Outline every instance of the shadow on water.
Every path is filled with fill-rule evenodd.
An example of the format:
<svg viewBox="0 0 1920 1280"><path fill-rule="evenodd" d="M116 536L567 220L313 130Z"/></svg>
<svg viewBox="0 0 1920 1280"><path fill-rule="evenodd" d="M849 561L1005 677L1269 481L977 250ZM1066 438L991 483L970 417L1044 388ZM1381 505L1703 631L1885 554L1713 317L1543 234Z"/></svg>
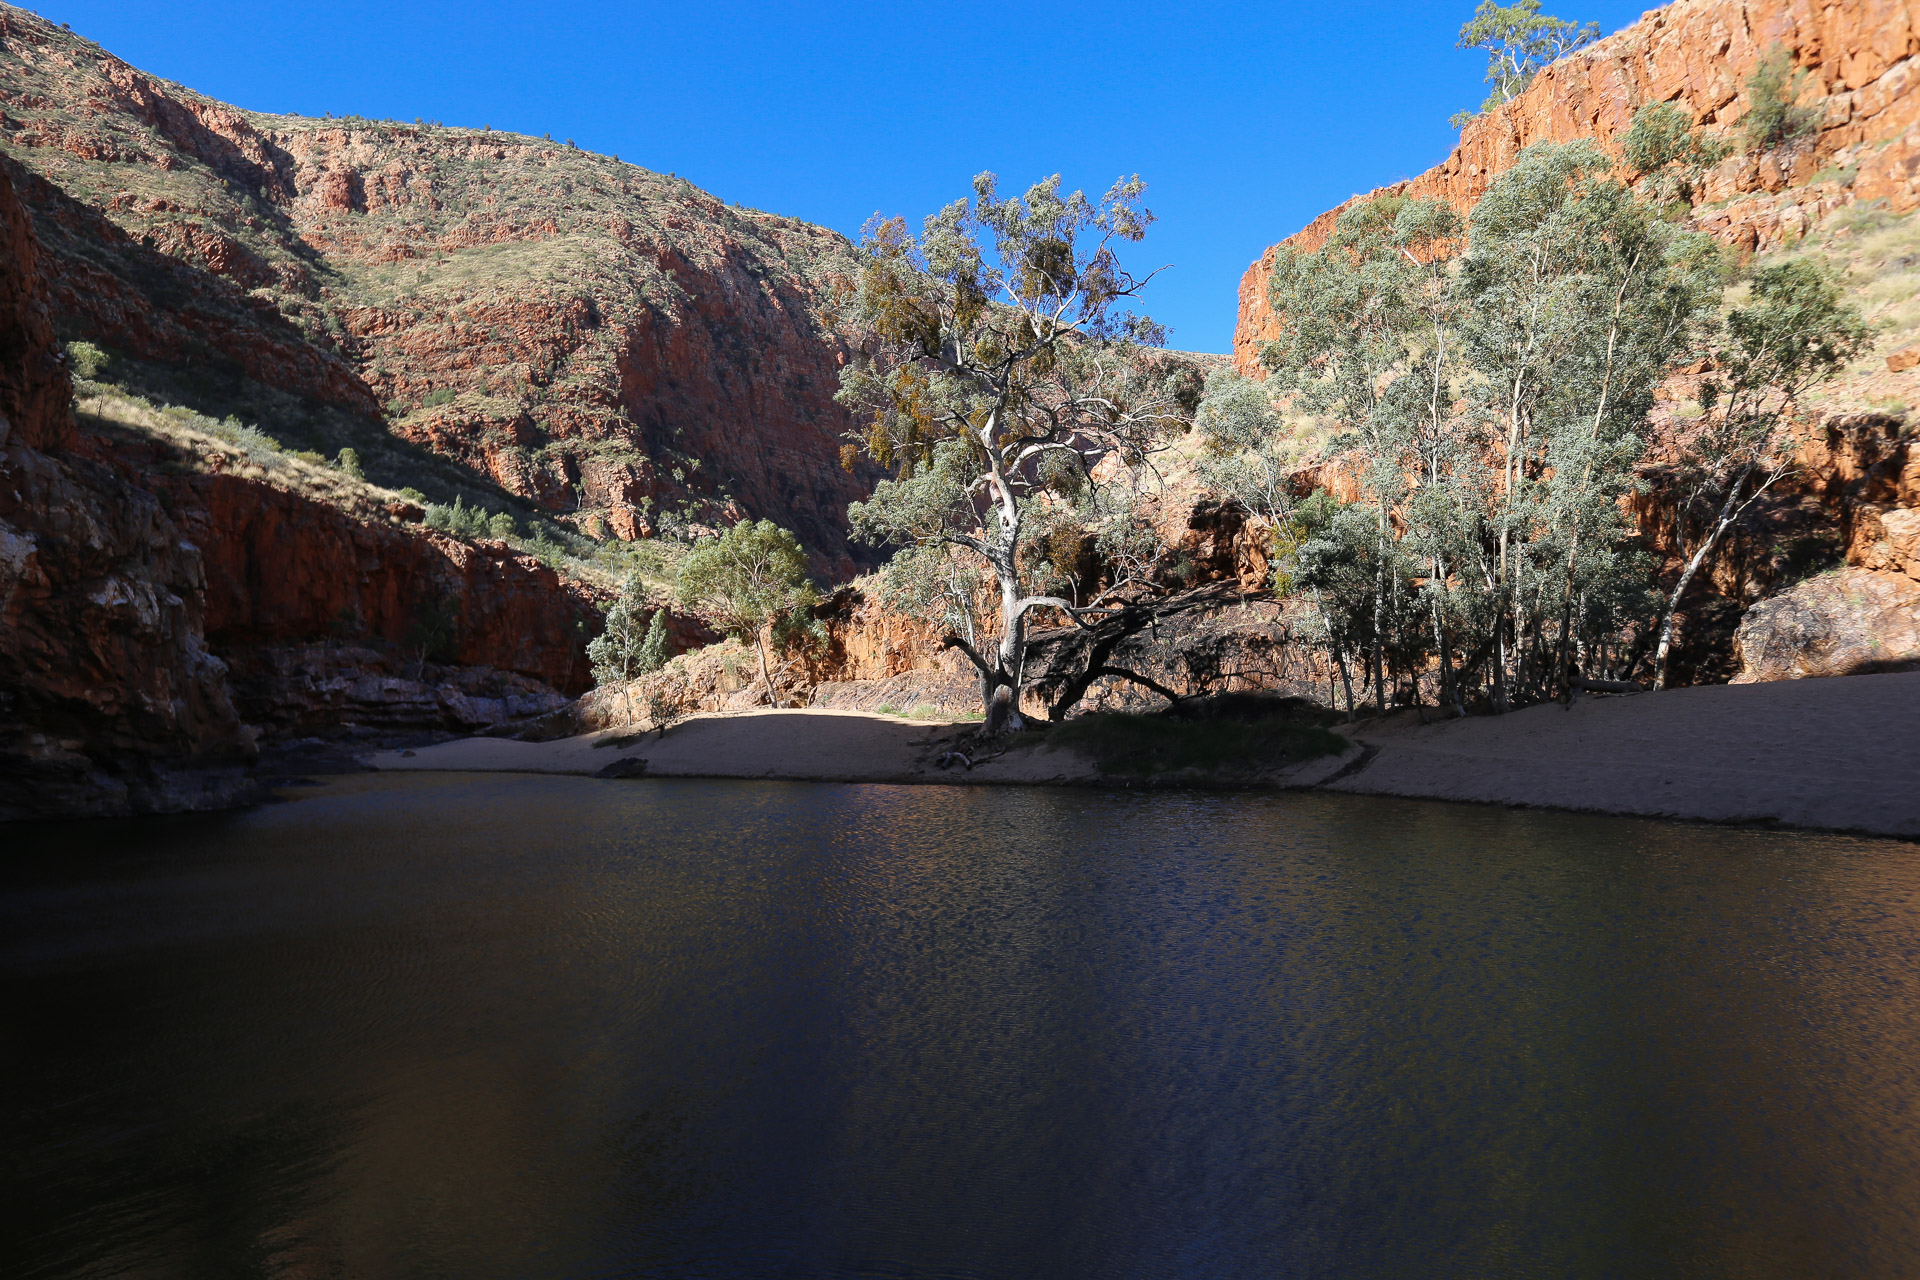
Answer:
<svg viewBox="0 0 1920 1280"><path fill-rule="evenodd" d="M1920 1275L1920 1133L1911 1063L1920 1058L1920 855L1892 842L1333 796L1257 796L436 775L339 778L274 807L215 817L11 828L0 883L1 1083L11 1103L3 1253L21 1276L1786 1277Z"/></svg>

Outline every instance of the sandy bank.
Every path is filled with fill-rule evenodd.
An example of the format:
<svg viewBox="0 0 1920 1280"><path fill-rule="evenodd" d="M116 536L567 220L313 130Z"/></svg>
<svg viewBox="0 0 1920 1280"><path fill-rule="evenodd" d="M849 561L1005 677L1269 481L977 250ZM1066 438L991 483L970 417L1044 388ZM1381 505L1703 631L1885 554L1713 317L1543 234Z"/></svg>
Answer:
<svg viewBox="0 0 1920 1280"><path fill-rule="evenodd" d="M631 739L611 731L537 744L490 738L463 739L409 752L383 752L369 758L381 770L507 771L595 774L622 760L645 760L645 776L755 778L820 781L969 784L1098 784L1103 780L1091 761L1075 751L1028 744L968 767L939 768L938 761L974 725L916 721L862 712L816 709L705 714L689 718L661 737L648 733ZM1357 750L1345 757L1320 759L1272 772L1269 785L1306 785L1322 780L1359 756Z"/></svg>
<svg viewBox="0 0 1920 1280"><path fill-rule="evenodd" d="M1329 786L1329 790L1731 822L1769 822L1801 827L1920 837L1920 672L1693 688L1535 707L1514 714L1420 725L1410 713L1351 734L1375 754Z"/></svg>
<svg viewBox="0 0 1920 1280"><path fill-rule="evenodd" d="M1689 689L1537 707L1507 716L1419 724L1412 712L1354 729L1354 751L1272 772L1264 786L1323 786L1340 791L1730 822L1755 822L1920 838L1920 672ZM808 710L702 715L676 726L663 738L598 734L544 743L475 738L371 758L377 768L596 774L619 760L644 760L646 776L691 776L859 782L1097 785L1103 780L1091 761L1076 752L1039 745L1017 749L969 769L939 769L935 763L969 727L847 711Z"/></svg>

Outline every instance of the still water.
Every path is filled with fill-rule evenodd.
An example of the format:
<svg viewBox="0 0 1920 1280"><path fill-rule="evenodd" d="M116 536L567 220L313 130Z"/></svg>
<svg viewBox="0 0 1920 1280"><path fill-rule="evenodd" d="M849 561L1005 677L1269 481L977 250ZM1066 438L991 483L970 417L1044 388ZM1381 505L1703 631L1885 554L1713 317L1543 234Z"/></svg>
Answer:
<svg viewBox="0 0 1920 1280"><path fill-rule="evenodd" d="M420 775L340 779L241 815L0 829L0 1088L6 1107L0 1274L23 1277L1763 1277L1920 1276L1920 847L1893 842L1354 798Z"/></svg>

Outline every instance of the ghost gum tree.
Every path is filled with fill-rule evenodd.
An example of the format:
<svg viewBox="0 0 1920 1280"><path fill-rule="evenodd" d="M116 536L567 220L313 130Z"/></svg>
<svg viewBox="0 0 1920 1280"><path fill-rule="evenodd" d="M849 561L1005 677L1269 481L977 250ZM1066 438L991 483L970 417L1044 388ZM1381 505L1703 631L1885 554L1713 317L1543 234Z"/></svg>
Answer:
<svg viewBox="0 0 1920 1280"><path fill-rule="evenodd" d="M848 463L860 451L896 473L849 513L855 532L877 544L898 546L894 574L922 574L928 597L959 621L946 643L963 651L979 673L988 732L1022 729L1028 634L1037 610L1056 610L1077 621L1101 612L1124 580L1084 599L1048 592L1036 578L1035 542L1060 526L1064 516L1107 529L1118 549L1138 525L1123 489L1143 475L1170 431L1185 427L1200 396L1188 371L1155 358L1165 331L1128 307L1153 275L1135 277L1118 260L1119 247L1140 241L1151 222L1139 178L1119 180L1097 204L1078 191L1063 195L1056 175L1011 198L998 196L994 174L981 174L972 194L927 217L917 238L902 219L871 220L863 236L861 269L843 292L840 313L856 348L843 372L839 398L867 421L845 450ZM997 589L998 636L976 633L960 566L970 563L991 576Z"/></svg>
<svg viewBox="0 0 1920 1280"><path fill-rule="evenodd" d="M1344 506L1322 497L1295 512L1288 586L1314 598L1343 675L1347 656L1358 660L1378 706L1390 705L1393 675L1435 670L1442 699L1463 713L1468 697L1502 711L1570 686L1570 667L1628 674L1672 616L1623 501L1648 453L1647 426L1656 387L1679 367L1702 358L1725 372L1726 394L1707 407L1711 422L1681 444L1701 529L1675 599L1714 542L1781 466L1780 433L1792 398L1847 351L1848 324L1831 291L1761 273L1754 290L1762 304L1718 320L1728 267L1714 243L1669 221L1674 169L1697 162L1699 152L1659 116L1663 145L1644 148L1637 174L1589 143L1532 146L1490 188L1465 226L1442 206L1388 196L1348 210L1323 250L1278 254L1270 294L1283 331L1264 353L1273 411L1248 406L1246 386L1217 384L1199 417L1216 451L1235 459L1244 490L1278 493L1268 475L1259 423L1281 424L1280 405L1330 421L1359 498Z"/></svg>

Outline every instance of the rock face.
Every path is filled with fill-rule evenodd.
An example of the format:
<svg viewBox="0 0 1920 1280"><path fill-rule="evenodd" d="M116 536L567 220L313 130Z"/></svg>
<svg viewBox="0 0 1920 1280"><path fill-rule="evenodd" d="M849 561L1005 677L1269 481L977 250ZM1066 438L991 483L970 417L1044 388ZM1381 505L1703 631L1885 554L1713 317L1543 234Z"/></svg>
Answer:
<svg viewBox="0 0 1920 1280"><path fill-rule="evenodd" d="M1524 148L1534 143L1596 138L1604 145L1628 128L1638 107L1656 102L1676 102L1704 125L1731 127L1748 109L1745 85L1757 64L1777 42L1808 77L1805 102L1821 110L1819 134L1788 149L1731 157L1714 170L1696 194L1696 225L1745 250L1765 247L1802 233L1829 210L1858 201L1884 200L1895 213L1920 207L1920 99L1911 92L1919 75L1920 33L1915 10L1904 0L1676 0L1621 31L1541 71L1518 98L1468 122L1452 155L1427 173L1351 200L1281 243L1310 251L1324 244L1343 208L1388 193L1445 201L1465 214ZM1234 353L1236 369L1258 376L1260 349L1276 335L1267 293L1273 249L1241 278Z"/></svg>
<svg viewBox="0 0 1920 1280"><path fill-rule="evenodd" d="M248 475L199 473L170 466L158 446L75 426L71 382L57 343L32 229L7 174L0 171L0 818L171 811L229 805L249 793L259 730L285 734L341 729L469 729L548 712L590 682L582 650L599 620L592 601L540 563L499 543L475 543L369 521Z"/></svg>
<svg viewBox="0 0 1920 1280"><path fill-rule="evenodd" d="M1740 669L1731 684L1869 673L1920 668L1920 581L1900 573L1850 569L1810 579L1754 606L1743 618L1734 642Z"/></svg>
<svg viewBox="0 0 1920 1280"><path fill-rule="evenodd" d="M255 742L228 697L225 666L204 647L201 557L154 496L135 487L108 463L86 455L70 418L71 383L59 356L30 226L9 182L0 177L0 455L0 818L50 813L129 813L229 804L243 789Z"/></svg>
<svg viewBox="0 0 1920 1280"><path fill-rule="evenodd" d="M832 400L842 351L824 315L835 279L852 265L848 241L819 226L728 205L685 182L551 140L432 124L265 115L236 109L147 76L80 38L22 10L0 5L0 148L45 180L25 193L48 248L56 320L65 337L84 337L146 359L230 363L247 375L388 423L395 434L450 458L596 536L642 537L664 519L754 515L794 528L825 570L848 571L861 551L846 544L845 507L873 478L841 469L838 448L849 419Z"/></svg>

